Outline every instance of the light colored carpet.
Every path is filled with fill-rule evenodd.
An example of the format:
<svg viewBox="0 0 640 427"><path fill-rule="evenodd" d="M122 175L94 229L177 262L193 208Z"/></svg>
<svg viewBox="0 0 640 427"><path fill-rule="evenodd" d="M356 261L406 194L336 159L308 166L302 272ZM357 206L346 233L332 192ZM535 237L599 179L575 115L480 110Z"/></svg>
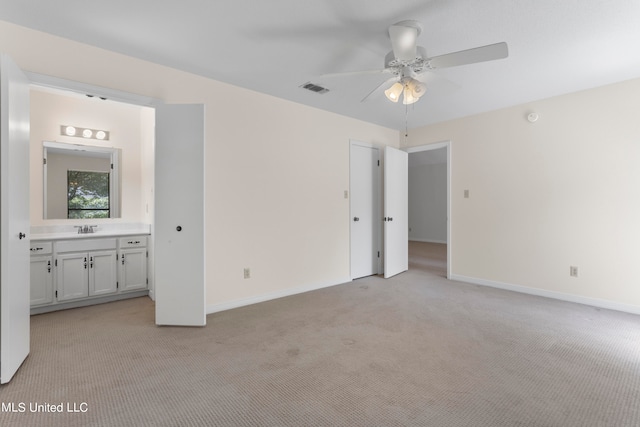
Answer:
<svg viewBox="0 0 640 427"><path fill-rule="evenodd" d="M0 401L4 404L26 402L27 413L0 412L0 426L566 426L640 426L640 316L449 281L442 277L446 268L442 246L412 245L411 270L390 280L372 277L329 288L210 315L206 328L155 327L153 302L143 298L40 315L32 317L32 353L11 383L0 388ZM87 405L85 413L29 413L29 403L38 403ZM440 253L428 260L419 253Z"/></svg>

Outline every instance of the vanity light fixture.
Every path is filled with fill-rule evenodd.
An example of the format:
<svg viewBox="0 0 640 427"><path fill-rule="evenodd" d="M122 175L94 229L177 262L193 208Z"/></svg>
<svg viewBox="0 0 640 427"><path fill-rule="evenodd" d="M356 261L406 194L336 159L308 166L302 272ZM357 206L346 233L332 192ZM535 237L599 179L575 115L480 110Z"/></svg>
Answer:
<svg viewBox="0 0 640 427"><path fill-rule="evenodd" d="M68 136L81 137L87 139L109 140L109 131L75 127L76 126L65 125L61 125L60 133L64 136Z"/></svg>

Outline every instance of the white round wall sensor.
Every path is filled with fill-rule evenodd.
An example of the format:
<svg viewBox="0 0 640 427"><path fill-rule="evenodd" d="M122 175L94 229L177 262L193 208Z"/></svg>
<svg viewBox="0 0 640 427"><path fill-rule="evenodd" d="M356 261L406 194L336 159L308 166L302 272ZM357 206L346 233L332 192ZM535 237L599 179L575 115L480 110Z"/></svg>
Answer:
<svg viewBox="0 0 640 427"><path fill-rule="evenodd" d="M527 117L527 120L532 123L537 121L539 117L540 116L536 113L532 113L534 112L530 113L529 113Z"/></svg>

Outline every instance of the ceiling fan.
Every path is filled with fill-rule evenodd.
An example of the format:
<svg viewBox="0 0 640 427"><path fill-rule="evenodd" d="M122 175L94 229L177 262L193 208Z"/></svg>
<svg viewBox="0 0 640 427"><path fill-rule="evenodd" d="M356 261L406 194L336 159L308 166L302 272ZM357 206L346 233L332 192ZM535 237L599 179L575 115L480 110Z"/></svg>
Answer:
<svg viewBox="0 0 640 427"><path fill-rule="evenodd" d="M363 98L362 102L385 88L384 93L390 101L397 102L403 97L403 104L412 104L425 94L426 88L427 71L500 59L508 57L508 45L504 42L469 49L441 55L429 58L424 48L417 45L417 39L422 30L421 24L413 20L404 20L391 25L388 30L392 50L385 57L384 68L377 70L341 73L324 74L320 77L331 77L380 73L393 74L391 78L382 83Z"/></svg>

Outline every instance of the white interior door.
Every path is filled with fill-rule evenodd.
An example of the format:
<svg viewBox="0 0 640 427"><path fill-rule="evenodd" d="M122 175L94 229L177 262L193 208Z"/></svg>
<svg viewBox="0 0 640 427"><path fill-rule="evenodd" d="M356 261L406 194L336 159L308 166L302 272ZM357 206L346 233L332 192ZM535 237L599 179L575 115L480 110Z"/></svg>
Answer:
<svg viewBox="0 0 640 427"><path fill-rule="evenodd" d="M384 178L384 277L388 278L408 270L408 153L389 147L385 147Z"/></svg>
<svg viewBox="0 0 640 427"><path fill-rule="evenodd" d="M378 206L379 200L379 152L378 148L362 143L352 141L350 147L350 209L351 275L352 279L378 274L379 234Z"/></svg>
<svg viewBox="0 0 640 427"><path fill-rule="evenodd" d="M204 230L204 105L163 105L156 107L155 188L155 213L154 230L156 325L202 326L206 325L205 294Z"/></svg>
<svg viewBox="0 0 640 427"><path fill-rule="evenodd" d="M29 81L13 61L3 53L0 58L0 224L0 384L9 382L29 353L30 345L30 286L29 239L27 235L30 226L29 217Z"/></svg>

